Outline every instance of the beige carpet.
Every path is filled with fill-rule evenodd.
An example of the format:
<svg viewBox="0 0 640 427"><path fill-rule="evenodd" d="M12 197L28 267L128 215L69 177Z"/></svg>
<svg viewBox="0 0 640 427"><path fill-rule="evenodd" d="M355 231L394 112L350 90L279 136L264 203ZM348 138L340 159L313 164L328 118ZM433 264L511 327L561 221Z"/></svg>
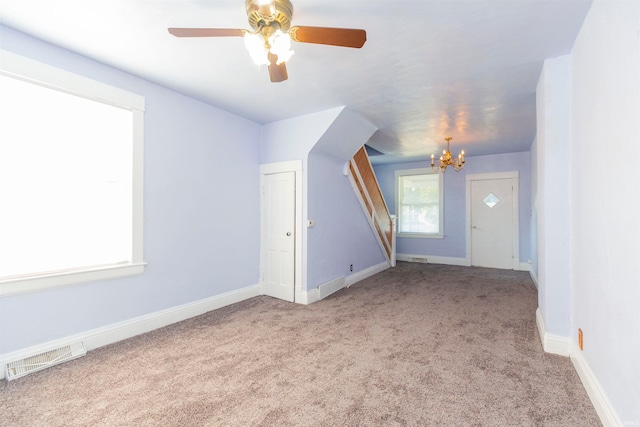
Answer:
<svg viewBox="0 0 640 427"><path fill-rule="evenodd" d="M303 425L326 426L594 426L601 425L569 359L543 353L535 326L536 292L527 273L475 268L403 263L307 307L260 296L156 331L90 352L87 356L10 382L0 381L0 426L288 426Z"/></svg>

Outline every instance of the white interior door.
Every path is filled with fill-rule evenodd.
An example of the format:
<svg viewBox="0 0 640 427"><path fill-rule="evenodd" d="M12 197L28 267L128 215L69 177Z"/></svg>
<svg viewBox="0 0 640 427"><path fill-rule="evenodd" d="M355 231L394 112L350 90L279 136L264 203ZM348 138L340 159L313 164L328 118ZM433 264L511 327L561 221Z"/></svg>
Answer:
<svg viewBox="0 0 640 427"><path fill-rule="evenodd" d="M470 205L471 259L471 265L476 266L506 269L513 269L515 256L514 237L514 212L518 213L514 208L514 187L513 178L497 179L473 180L470 184Z"/></svg>
<svg viewBox="0 0 640 427"><path fill-rule="evenodd" d="M292 302L295 296L295 211L295 171L263 175L262 217L262 267L261 278L262 290L264 294Z"/></svg>

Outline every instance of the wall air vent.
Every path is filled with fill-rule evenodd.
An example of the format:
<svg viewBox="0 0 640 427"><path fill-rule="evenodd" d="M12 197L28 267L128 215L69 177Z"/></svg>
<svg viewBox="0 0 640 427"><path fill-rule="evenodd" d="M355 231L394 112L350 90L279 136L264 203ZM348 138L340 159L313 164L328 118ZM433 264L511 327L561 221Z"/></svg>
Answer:
<svg viewBox="0 0 640 427"><path fill-rule="evenodd" d="M86 351L83 342L78 342L22 359L7 363L6 366L6 376L7 380L11 380L19 378L36 371L86 355Z"/></svg>

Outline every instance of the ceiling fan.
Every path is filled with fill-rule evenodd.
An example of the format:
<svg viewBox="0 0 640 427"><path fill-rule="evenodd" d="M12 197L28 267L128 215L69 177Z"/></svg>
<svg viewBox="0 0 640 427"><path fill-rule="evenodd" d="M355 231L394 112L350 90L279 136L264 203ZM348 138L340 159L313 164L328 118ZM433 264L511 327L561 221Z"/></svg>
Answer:
<svg viewBox="0 0 640 427"><path fill-rule="evenodd" d="M289 0L246 0L246 10L249 23L253 31L242 29L204 28L168 28L169 33L177 37L244 37L245 45L255 63L268 65L269 74L271 82L281 82L287 80L288 76L285 63L294 53L291 49L291 41L356 48L361 48L366 41L366 30L357 29L299 26L291 26L291 21L293 14L293 6Z"/></svg>

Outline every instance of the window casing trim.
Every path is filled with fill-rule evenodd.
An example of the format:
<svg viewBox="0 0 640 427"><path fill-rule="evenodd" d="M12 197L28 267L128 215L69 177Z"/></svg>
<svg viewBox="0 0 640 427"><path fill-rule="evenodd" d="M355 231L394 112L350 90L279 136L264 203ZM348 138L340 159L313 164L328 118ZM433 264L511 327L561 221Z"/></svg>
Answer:
<svg viewBox="0 0 640 427"><path fill-rule="evenodd" d="M143 273L146 263L124 263L109 265L81 268L64 271L64 270L10 278L0 281L0 296L15 295L38 291L46 289L68 286L97 281L113 279L135 275Z"/></svg>
<svg viewBox="0 0 640 427"><path fill-rule="evenodd" d="M132 211L132 262L86 267L9 277L0 279L0 297L101 280L115 279L143 273L145 264L143 260L143 187L144 121L145 100L143 96L28 58L0 49L0 74L85 98L124 109L132 112L133 133L132 138L133 181L132 192L133 196Z"/></svg>
<svg viewBox="0 0 640 427"><path fill-rule="evenodd" d="M434 171L430 168L415 168L413 169L403 169L395 170L395 192L396 214L398 217L398 224L400 224L401 207L400 200L400 189L399 185L400 181L399 177L416 175L437 174L439 178L438 183L439 201L438 199L439 211L439 233L405 232L397 231L397 237L404 238L442 239L444 238L444 175Z"/></svg>

